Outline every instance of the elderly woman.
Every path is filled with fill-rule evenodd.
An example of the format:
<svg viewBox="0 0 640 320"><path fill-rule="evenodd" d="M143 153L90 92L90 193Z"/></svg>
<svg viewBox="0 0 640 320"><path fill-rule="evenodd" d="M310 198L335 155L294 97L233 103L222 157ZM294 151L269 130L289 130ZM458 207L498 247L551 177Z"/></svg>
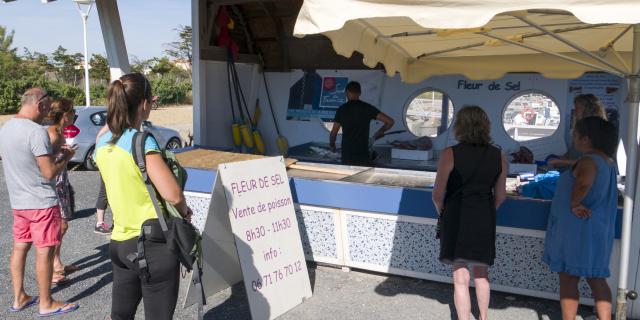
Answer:
<svg viewBox="0 0 640 320"><path fill-rule="evenodd" d="M506 186L507 165L506 158L499 149L491 144L490 131L490 122L485 112L479 106L466 106L459 111L455 119L454 132L459 144L444 150L439 161L436 180L433 192L433 202L441 218L441 236L440 261L453 266L454 300L458 319L466 320L471 318L471 305L469 293L470 272L468 268L472 268L481 320L487 319L490 293L487 267L493 264L495 256L496 210L506 198Z"/></svg>
<svg viewBox="0 0 640 320"><path fill-rule="evenodd" d="M581 120L576 124L573 135L573 144L578 151L584 154L575 164L571 170L567 170L560 176L557 189L553 199L547 228L543 260L549 267L551 271L559 273L560 287L560 297L563 319L575 319L579 300L578 284L580 277L585 277L595 299L598 319L611 319L611 291L606 281L610 275L609 264L614 237L617 206L617 185L616 181L617 171L613 157L616 151L618 138L615 126L600 117L588 117Z"/></svg>
<svg viewBox="0 0 640 320"><path fill-rule="evenodd" d="M599 117L605 120L607 120L606 112L599 100L594 94L580 94L574 98L574 129L576 123L582 119L588 117ZM571 167L582 154L572 143L569 147L569 149L565 155L560 158L551 159L547 162L550 166L561 169Z"/></svg>

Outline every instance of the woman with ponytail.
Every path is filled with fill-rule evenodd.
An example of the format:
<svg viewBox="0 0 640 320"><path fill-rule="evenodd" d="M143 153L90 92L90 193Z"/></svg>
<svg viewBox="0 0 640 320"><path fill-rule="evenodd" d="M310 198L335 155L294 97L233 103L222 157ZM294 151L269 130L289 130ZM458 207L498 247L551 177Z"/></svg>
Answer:
<svg viewBox="0 0 640 320"><path fill-rule="evenodd" d="M104 183L113 214L114 227L111 235L110 254L113 270L113 280L111 318L115 320L134 318L139 302L143 299L145 319L172 319L177 301L179 282L179 262L176 256L170 251L165 243L144 241L144 251L149 277L141 277L137 261L128 258L138 251L137 245L142 225L146 220L157 219L154 205L148 193L140 171L136 165L132 155L132 138L140 129L143 121L148 119L152 106L152 93L151 84L141 73L131 73L123 76L110 84L107 94L108 105L107 122L110 131L101 136L96 147L95 159ZM150 179L161 197L176 207L185 218L189 219L192 211L187 207L183 193L180 187L159 153L160 149L156 140L150 135L144 142L146 168Z"/></svg>

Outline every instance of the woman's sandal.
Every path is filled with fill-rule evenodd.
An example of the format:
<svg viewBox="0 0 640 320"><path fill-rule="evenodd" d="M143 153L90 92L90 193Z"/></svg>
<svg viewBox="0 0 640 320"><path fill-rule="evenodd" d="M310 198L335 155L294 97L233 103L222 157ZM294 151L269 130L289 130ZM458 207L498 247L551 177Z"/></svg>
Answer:
<svg viewBox="0 0 640 320"><path fill-rule="evenodd" d="M77 266L73 265L65 265L63 269L59 270L55 270L54 272L60 275L64 276L80 270L81 268Z"/></svg>
<svg viewBox="0 0 640 320"><path fill-rule="evenodd" d="M69 278L64 275L64 273L56 272L55 271L51 281L52 285L62 285L67 283L71 280ZM56 279L55 280L56 275L60 277Z"/></svg>
<svg viewBox="0 0 640 320"><path fill-rule="evenodd" d="M67 302L61 307L57 309L50 312L44 313L38 313L38 317L46 317L59 315L68 313L76 311L80 306L77 304Z"/></svg>
<svg viewBox="0 0 640 320"><path fill-rule="evenodd" d="M9 311L13 313L19 312L24 310L30 307L36 305L39 301L39 297L37 296L33 296L35 297L32 297L24 304L20 307L18 308L14 308L13 306L9 308Z"/></svg>

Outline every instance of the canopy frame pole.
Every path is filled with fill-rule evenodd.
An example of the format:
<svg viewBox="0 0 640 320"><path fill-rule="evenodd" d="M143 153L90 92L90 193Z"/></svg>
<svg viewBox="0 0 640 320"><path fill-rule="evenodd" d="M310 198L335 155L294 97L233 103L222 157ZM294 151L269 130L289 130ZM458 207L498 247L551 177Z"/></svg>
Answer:
<svg viewBox="0 0 640 320"><path fill-rule="evenodd" d="M546 34L578 51L603 64L623 74L627 74L629 70L623 70L607 61L603 58L596 55L571 41L566 39L551 31L536 23L525 17L518 16L514 15L514 17Z"/></svg>
<svg viewBox="0 0 640 320"><path fill-rule="evenodd" d="M621 38L630 30L632 29L634 25L629 25L628 27L619 34L611 41L609 42L609 46L613 47L614 44Z"/></svg>
<svg viewBox="0 0 640 320"><path fill-rule="evenodd" d="M484 32L478 33L490 38L496 39L510 44L541 53L546 54L578 64L594 69L613 74L623 78L627 76L625 73L619 73L618 71L609 69L604 67L595 65L591 63L575 58L570 57L563 54L558 53L549 51L530 45L522 43Z"/></svg>
<svg viewBox="0 0 640 320"><path fill-rule="evenodd" d="M441 50L422 54L416 58L418 59L423 58L434 55L467 49L484 46L486 42L478 42L478 43ZM596 28L598 27L612 25L610 24L598 24L596 25L588 25L576 27L568 28L554 30L552 31L556 33L560 33L590 29ZM537 32L535 33L526 34L522 35L523 40L524 39L542 36L547 34L543 32Z"/></svg>
<svg viewBox="0 0 640 320"><path fill-rule="evenodd" d="M631 69L627 63L625 61L618 51L617 51L612 47L611 47L607 50L610 50L612 53L619 61L623 66L629 70L631 70Z"/></svg>
<svg viewBox="0 0 640 320"><path fill-rule="evenodd" d="M402 32L384 36L387 38L404 37L421 36L437 34L437 31L431 31L415 32ZM554 32L561 33L559 32L575 31L583 29L587 29L604 26L612 25L612 23L601 23L603 24L583 25L576 27L571 27L559 29L555 29ZM530 26L511 26L507 27L501 27L489 28L493 31L497 30L518 29L527 28ZM542 25L549 27L554 26L558 26L575 25L578 23L562 23L564 24ZM534 33L538 36L545 34L539 33Z"/></svg>
<svg viewBox="0 0 640 320"><path fill-rule="evenodd" d="M104 40L107 57L109 63L111 82L130 72L130 66L127 53L117 1L115 0L98 0L95 4L98 14Z"/></svg>
<svg viewBox="0 0 640 320"><path fill-rule="evenodd" d="M616 319L621 320L627 319L628 278L631 237L634 203L636 192L637 174L639 165L637 156L638 146L638 120L640 101L640 24L635 24L633 30L632 73L629 77L629 91L627 101L629 108L629 121L627 131L627 166L624 197L623 218L622 224L621 249L619 271L619 280L617 294Z"/></svg>
<svg viewBox="0 0 640 320"><path fill-rule="evenodd" d="M615 56L623 67L628 70L631 70L631 68L621 56L619 52L614 48L615 43L630 30L633 28L633 25L629 25L626 29L619 34L611 41L605 46L599 50L605 55L607 51L611 51Z"/></svg>

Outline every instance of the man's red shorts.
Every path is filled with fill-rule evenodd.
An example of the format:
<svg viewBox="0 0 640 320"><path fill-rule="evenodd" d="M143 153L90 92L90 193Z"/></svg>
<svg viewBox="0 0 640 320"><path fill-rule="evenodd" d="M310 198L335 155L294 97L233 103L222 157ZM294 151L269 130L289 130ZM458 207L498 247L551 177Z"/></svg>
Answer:
<svg viewBox="0 0 640 320"><path fill-rule="evenodd" d="M60 207L57 205L53 207L45 209L13 210L14 219L13 228L14 241L26 243L33 242L35 247L48 247L60 244L61 240L60 232L61 230L61 218Z"/></svg>

